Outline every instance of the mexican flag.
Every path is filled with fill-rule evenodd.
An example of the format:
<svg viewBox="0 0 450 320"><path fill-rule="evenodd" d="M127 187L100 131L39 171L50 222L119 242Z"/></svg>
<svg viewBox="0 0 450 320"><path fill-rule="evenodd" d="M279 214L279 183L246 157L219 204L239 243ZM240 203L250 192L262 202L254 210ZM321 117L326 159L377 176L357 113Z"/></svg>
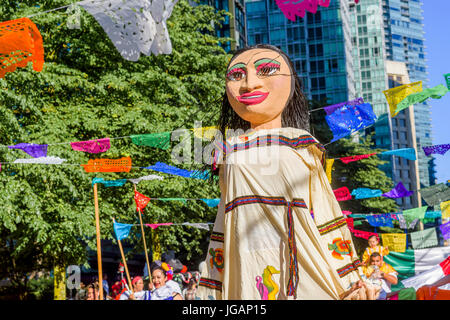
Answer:
<svg viewBox="0 0 450 320"><path fill-rule="evenodd" d="M450 271L449 259L447 259L450 255L450 246L441 247L413 250L409 249L404 252L391 252L383 258L385 262L391 265L398 273L399 282L396 286L392 286L392 292L403 288L414 287L416 290L422 286L433 283L441 278Z"/></svg>

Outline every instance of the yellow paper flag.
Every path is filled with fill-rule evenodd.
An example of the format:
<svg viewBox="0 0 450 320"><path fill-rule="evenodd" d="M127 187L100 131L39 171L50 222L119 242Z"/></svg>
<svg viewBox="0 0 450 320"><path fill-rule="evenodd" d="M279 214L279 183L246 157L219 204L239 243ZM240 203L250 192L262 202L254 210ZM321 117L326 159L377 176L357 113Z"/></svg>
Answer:
<svg viewBox="0 0 450 320"><path fill-rule="evenodd" d="M381 233L382 243L384 247L388 247L390 251L399 252L405 252L406 248L406 234L404 233L383 233L382 235Z"/></svg>
<svg viewBox="0 0 450 320"><path fill-rule="evenodd" d="M194 136L200 139L211 140L215 137L216 131L219 129L215 126L209 126L211 127L207 127L193 128Z"/></svg>
<svg viewBox="0 0 450 320"><path fill-rule="evenodd" d="M450 199L449 201L441 202L440 205L442 215L442 219L450 218Z"/></svg>
<svg viewBox="0 0 450 320"><path fill-rule="evenodd" d="M384 94L389 105L391 117L395 117L398 112L395 112L398 103L399 103L409 95L415 93L423 91L422 86L422 81L418 81L416 82L396 87L383 91Z"/></svg>
<svg viewBox="0 0 450 320"><path fill-rule="evenodd" d="M332 180L332 169L335 159L326 159L326 175L330 184L331 184Z"/></svg>

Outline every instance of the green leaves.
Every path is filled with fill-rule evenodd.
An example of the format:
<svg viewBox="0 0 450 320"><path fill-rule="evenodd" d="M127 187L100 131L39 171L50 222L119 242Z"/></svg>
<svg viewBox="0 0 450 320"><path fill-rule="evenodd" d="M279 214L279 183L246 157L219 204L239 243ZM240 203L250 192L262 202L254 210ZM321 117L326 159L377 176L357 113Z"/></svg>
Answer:
<svg viewBox="0 0 450 320"><path fill-rule="evenodd" d="M69 145L57 143L169 131L181 128L192 128L196 120L208 119L217 120L221 98L224 92L224 73L229 57L218 44L227 40L214 37L212 25L223 21L223 15L206 6L192 7L184 0L177 3L168 24L173 50L172 55L144 56L136 62L129 62L122 58L97 22L82 9L82 29L73 31L65 26L67 16L64 11L56 11L32 17L42 35L45 48L45 64L42 72L37 73L30 67L20 68L0 79L0 145L5 146L20 142L55 144L48 147L48 155L67 159L66 165L22 165L4 164L28 156L21 151L0 147L0 161L3 167L0 176L0 248L7 243L12 247L3 254L16 256L14 265L21 264L22 275L33 270L52 269L54 265L84 264L87 260L86 247L95 248L95 228L93 190L90 183L95 176L110 179L136 178L152 173L141 169L134 169L129 173L86 173L79 165L95 158L116 158L130 155L134 166L144 167L160 161L173 165L170 152L145 146L136 146L128 139L111 140L111 150L97 155L73 151ZM137 218L131 182L119 188L105 188L99 185L99 201L102 239L113 239L112 218L124 223L136 223ZM144 223L175 222L213 222L217 209L207 207L201 202L190 201L186 203L154 201L149 204L143 215ZM166 176L164 181L143 181L138 186L139 192L151 197L216 198L219 194L218 185L200 180ZM188 259L199 262L208 236L206 231L184 226L159 227L158 233L163 251L172 249ZM42 1L5 1L0 4L0 11L5 19L12 19L76 2L70 0ZM5 258L0 265L0 276L7 276L15 272L12 262ZM130 253L143 253L142 240L132 237L129 241L133 249ZM176 166L191 170L201 168L192 162ZM151 237L148 231L147 242L152 246Z"/></svg>

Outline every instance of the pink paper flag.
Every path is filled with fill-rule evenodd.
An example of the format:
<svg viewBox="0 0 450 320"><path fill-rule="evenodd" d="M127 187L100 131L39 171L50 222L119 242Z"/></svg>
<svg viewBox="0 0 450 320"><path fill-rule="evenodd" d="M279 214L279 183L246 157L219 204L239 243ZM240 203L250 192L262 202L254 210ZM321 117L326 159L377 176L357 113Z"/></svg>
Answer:
<svg viewBox="0 0 450 320"><path fill-rule="evenodd" d="M372 154L358 155L346 157L341 157L340 160L346 164L348 164L350 162L357 161L363 159L365 159L371 156L377 154L375 153L370 153Z"/></svg>
<svg viewBox="0 0 450 320"><path fill-rule="evenodd" d="M348 188L346 187L341 187L333 191L336 197L337 201L341 201L350 200L352 199L352 197L350 193Z"/></svg>
<svg viewBox="0 0 450 320"><path fill-rule="evenodd" d="M359 237L368 240L370 236L375 235L379 240L379 237L377 233L369 232L360 230L356 230L354 229L350 231L357 237Z"/></svg>
<svg viewBox="0 0 450 320"><path fill-rule="evenodd" d="M91 153L100 153L105 152L110 149L110 139L108 138L102 138L104 139L99 139L86 141L72 142L71 145L73 150Z"/></svg>
<svg viewBox="0 0 450 320"><path fill-rule="evenodd" d="M166 226L174 224L172 223L159 223L155 224L146 224L144 225L153 229L155 229L159 227L160 226Z"/></svg>
<svg viewBox="0 0 450 320"><path fill-rule="evenodd" d="M292 20L290 21L295 21L297 15L298 16L304 18L306 11L310 12L314 14L317 12L318 6L327 7L329 6L331 0L302 0L304 1L298 0L274 0L287 19Z"/></svg>

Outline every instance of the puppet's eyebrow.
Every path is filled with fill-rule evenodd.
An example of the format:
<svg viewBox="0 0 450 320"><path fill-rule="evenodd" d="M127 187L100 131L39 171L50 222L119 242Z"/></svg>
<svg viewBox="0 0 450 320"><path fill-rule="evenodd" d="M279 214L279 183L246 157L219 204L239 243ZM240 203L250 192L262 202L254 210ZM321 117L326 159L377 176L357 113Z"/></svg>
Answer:
<svg viewBox="0 0 450 320"><path fill-rule="evenodd" d="M235 64L228 69L228 72L233 69L239 68L246 69L246 65L243 63L237 63Z"/></svg>

